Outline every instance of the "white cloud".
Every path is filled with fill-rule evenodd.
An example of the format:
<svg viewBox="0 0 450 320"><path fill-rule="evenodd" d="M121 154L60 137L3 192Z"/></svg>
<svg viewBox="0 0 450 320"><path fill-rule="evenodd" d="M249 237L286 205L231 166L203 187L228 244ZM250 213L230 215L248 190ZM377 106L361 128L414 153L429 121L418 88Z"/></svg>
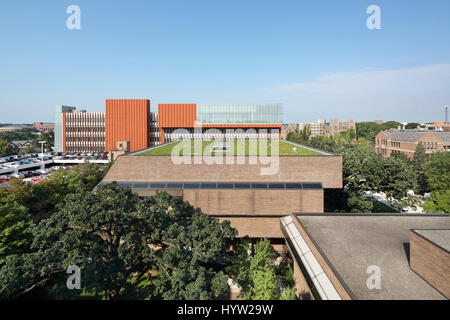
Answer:
<svg viewBox="0 0 450 320"><path fill-rule="evenodd" d="M443 120L444 114L442 106L450 103L450 63L431 65L410 68L387 70L366 70L355 72L332 73L322 75L313 81L278 85L270 89L266 94L270 98L284 102L285 108L285 122L292 122L310 120L337 118L354 118L358 120L372 120L376 119L406 121L434 121Z"/></svg>

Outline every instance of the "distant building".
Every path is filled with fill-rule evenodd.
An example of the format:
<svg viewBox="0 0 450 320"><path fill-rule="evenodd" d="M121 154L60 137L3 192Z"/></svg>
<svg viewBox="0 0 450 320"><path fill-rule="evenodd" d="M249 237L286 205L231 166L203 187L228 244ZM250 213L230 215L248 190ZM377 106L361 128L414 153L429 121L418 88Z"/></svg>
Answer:
<svg viewBox="0 0 450 320"><path fill-rule="evenodd" d="M55 109L55 152L100 152L105 150L105 113L101 112L87 112L84 110L79 110L75 107L59 105Z"/></svg>
<svg viewBox="0 0 450 320"><path fill-rule="evenodd" d="M388 157L395 153L403 153L410 158L412 158L419 142L423 144L427 154L443 151L450 151L450 132L440 131L421 130L411 129L389 129L391 130L381 131L375 138L375 152L384 156L384 157Z"/></svg>
<svg viewBox="0 0 450 320"><path fill-rule="evenodd" d="M148 147L182 139L207 140L218 138L239 140L280 139L283 115L282 110L282 104L158 104L158 112L150 112L150 99L107 99L105 112L90 113L76 108L62 105L55 107L55 152L96 152L117 150L118 142L128 144L131 153Z"/></svg>
<svg viewBox="0 0 450 320"><path fill-rule="evenodd" d="M348 130L352 130L356 133L356 123L354 119L349 119L341 123L338 119L333 119L328 122L324 120L320 120L316 122L310 121L303 123L299 123L299 131L302 131L304 127L307 127L311 134L311 137L321 136L330 137L338 135Z"/></svg>
<svg viewBox="0 0 450 320"><path fill-rule="evenodd" d="M0 127L0 132L7 132L24 131L35 131L34 127L30 125L25 125L19 124L21 125L12 125Z"/></svg>
<svg viewBox="0 0 450 320"><path fill-rule="evenodd" d="M17 154L21 151L20 150L30 147L33 147L33 143L32 142L27 140L22 140L24 141L12 141L8 142L8 144L11 154Z"/></svg>
<svg viewBox="0 0 450 320"><path fill-rule="evenodd" d="M384 122L381 120L377 120L373 121L375 124L382 125Z"/></svg>
<svg viewBox="0 0 450 320"><path fill-rule="evenodd" d="M39 131L44 132L50 131L54 131L54 124L52 123L46 123L38 122L34 122L33 125L34 128Z"/></svg>

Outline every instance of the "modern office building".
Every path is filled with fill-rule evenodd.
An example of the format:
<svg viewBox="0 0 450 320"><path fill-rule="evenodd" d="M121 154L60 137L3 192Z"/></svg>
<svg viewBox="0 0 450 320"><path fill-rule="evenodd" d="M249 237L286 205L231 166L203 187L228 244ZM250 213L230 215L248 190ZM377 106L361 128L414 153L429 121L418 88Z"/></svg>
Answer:
<svg viewBox="0 0 450 320"><path fill-rule="evenodd" d="M395 153L403 153L412 159L417 146L419 142L422 143L425 148L427 154L443 151L450 151L450 132L442 131L437 131L409 129L389 129L391 130L381 131L375 138L375 152L384 156L384 157L388 157Z"/></svg>
<svg viewBox="0 0 450 320"><path fill-rule="evenodd" d="M153 146L185 138L197 140L208 140L217 138L254 140L261 139L281 139L282 116L282 104L158 104L158 112L150 112L150 101L146 99L107 99L105 113L91 113L68 106L57 106L55 110L55 152L79 152L112 151L118 149L118 143L126 142L129 147L127 151L132 152Z"/></svg>
<svg viewBox="0 0 450 320"><path fill-rule="evenodd" d="M90 112L70 106L56 106L55 111L55 152L101 152L105 150L105 114L101 112Z"/></svg>
<svg viewBox="0 0 450 320"><path fill-rule="evenodd" d="M158 122L160 134L160 142L164 143L186 138L195 140L199 139L208 140L218 136L227 139L246 140L269 139L280 139L283 120L282 104L158 104Z"/></svg>
<svg viewBox="0 0 450 320"><path fill-rule="evenodd" d="M106 151L109 152L116 149L118 141L128 141L130 150L131 152L146 148L150 146L150 128L151 124L150 101L146 99L106 99Z"/></svg>
<svg viewBox="0 0 450 320"><path fill-rule="evenodd" d="M57 105L54 110L55 127L54 128L54 151L57 152L64 152L65 150L65 126L63 122L64 116L64 114L76 110L76 107L70 106L61 105Z"/></svg>
<svg viewBox="0 0 450 320"><path fill-rule="evenodd" d="M64 134L62 135L63 147L63 152L101 152L105 151L105 114L101 112L87 112L83 110L73 110L70 112L66 112L62 114L63 121L62 125Z"/></svg>

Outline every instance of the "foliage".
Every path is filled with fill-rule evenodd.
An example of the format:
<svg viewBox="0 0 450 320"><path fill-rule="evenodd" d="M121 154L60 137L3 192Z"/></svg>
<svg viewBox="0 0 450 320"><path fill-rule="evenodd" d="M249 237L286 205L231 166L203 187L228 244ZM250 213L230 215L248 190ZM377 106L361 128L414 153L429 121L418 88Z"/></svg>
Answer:
<svg viewBox="0 0 450 320"><path fill-rule="evenodd" d="M255 245L253 258L249 252L249 243L245 242L237 248L237 255L228 271L231 275L234 282L238 284L241 289L241 293L244 299L249 300L277 300L283 297L284 299L295 298L295 288L288 287L294 282L290 277L289 272L284 265L283 270L277 269L274 263L275 254L268 239L259 240ZM284 288L279 287L281 283ZM280 296L280 291L284 292Z"/></svg>
<svg viewBox="0 0 450 320"><path fill-rule="evenodd" d="M13 141L22 141L27 140L31 141L36 139L37 134L35 133L30 132L30 131L23 130L21 131L10 131L0 132L0 140Z"/></svg>
<svg viewBox="0 0 450 320"><path fill-rule="evenodd" d="M10 149L8 144L6 140L0 139L0 153L2 156L6 156L10 155L11 150Z"/></svg>
<svg viewBox="0 0 450 320"><path fill-rule="evenodd" d="M217 219L204 214L178 199L164 192L145 200L141 199L129 189L118 188L114 183L97 188L95 193L81 189L68 195L58 207L58 211L32 228L33 234L32 253L12 256L6 260L6 264L0 271L0 297L15 297L35 287L52 285L52 294L58 298L76 298L83 294L81 290L66 290L65 285L65 269L70 265L78 265L81 269L83 291L105 299L118 299L135 293L136 287L131 279L142 279L153 267L159 275L152 282L152 294L165 299L214 299L224 294L227 289L227 278L222 272L215 269L226 248L226 241L233 238L237 232L226 222L219 223Z"/></svg>
<svg viewBox="0 0 450 320"><path fill-rule="evenodd" d="M19 155L23 155L28 154L35 153L36 151L34 147L31 146L29 147L24 148L19 151Z"/></svg>
<svg viewBox="0 0 450 320"><path fill-rule="evenodd" d="M432 195L431 199L427 200L424 206L425 212L436 213L450 213L450 152L438 152L431 155L424 165L424 174L426 178Z"/></svg>
<svg viewBox="0 0 450 320"><path fill-rule="evenodd" d="M415 192L419 194L425 194L428 190L428 182L424 172L424 167L427 157L425 147L420 141L417 145L413 158L412 163L414 170L416 174L416 180L417 184L416 185Z"/></svg>
<svg viewBox="0 0 450 320"><path fill-rule="evenodd" d="M412 123L408 123L405 127L405 129L417 129L417 127L421 124L413 122Z"/></svg>
<svg viewBox="0 0 450 320"><path fill-rule="evenodd" d="M340 137L315 137L306 142L306 144L313 147L335 153L341 154L343 158L343 176L344 188L340 190L327 190L325 194L325 203L327 211L344 212L372 212L374 209L372 201L363 196L366 191L379 192L383 192L394 201L396 199L401 199L407 196L407 191L415 187L415 174L413 169L408 160L402 156L396 156L389 158L384 158L376 153L365 141L359 139L354 143L349 142Z"/></svg>
<svg viewBox="0 0 450 320"><path fill-rule="evenodd" d="M390 121L382 124L378 124L373 122L360 122L356 123L356 134L358 138L363 138L373 143L375 140L375 136L381 131L388 130L392 128L397 128L398 126L402 126L402 124L398 122L394 121Z"/></svg>
<svg viewBox="0 0 450 320"><path fill-rule="evenodd" d="M432 196L431 199L427 200L424 205L423 207L425 212L432 213L450 213L450 190L438 190L440 191L436 191L432 192Z"/></svg>
<svg viewBox="0 0 450 320"><path fill-rule="evenodd" d="M348 129L340 134L340 135L346 142L350 142L352 141L356 138L356 134L354 130L352 129Z"/></svg>
<svg viewBox="0 0 450 320"><path fill-rule="evenodd" d="M28 228L31 226L32 222L28 213L25 207L20 205L15 202L11 203L4 202L3 197L0 201L0 267L5 263L6 258L14 254L19 254L27 252L31 244L31 236Z"/></svg>
<svg viewBox="0 0 450 320"><path fill-rule="evenodd" d="M430 155L429 160L425 161L424 168L424 173L426 177L431 191L446 190L450 190L450 152L438 152Z"/></svg>

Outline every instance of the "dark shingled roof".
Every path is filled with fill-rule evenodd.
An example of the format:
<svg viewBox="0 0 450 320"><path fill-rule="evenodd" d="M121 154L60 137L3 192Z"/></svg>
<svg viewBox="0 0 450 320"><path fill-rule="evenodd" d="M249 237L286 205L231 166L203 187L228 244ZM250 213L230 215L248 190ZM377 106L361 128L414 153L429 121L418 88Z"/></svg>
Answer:
<svg viewBox="0 0 450 320"><path fill-rule="evenodd" d="M428 133L432 133L445 142L450 142L450 132L438 131L431 131L417 130L413 129L411 130L407 129L405 130L391 129L383 132L390 140L395 141L416 142L421 138Z"/></svg>

